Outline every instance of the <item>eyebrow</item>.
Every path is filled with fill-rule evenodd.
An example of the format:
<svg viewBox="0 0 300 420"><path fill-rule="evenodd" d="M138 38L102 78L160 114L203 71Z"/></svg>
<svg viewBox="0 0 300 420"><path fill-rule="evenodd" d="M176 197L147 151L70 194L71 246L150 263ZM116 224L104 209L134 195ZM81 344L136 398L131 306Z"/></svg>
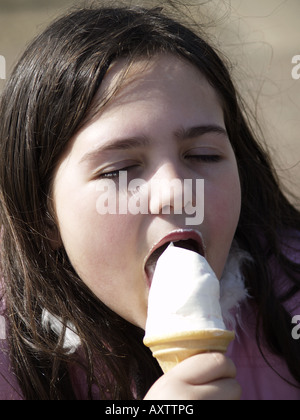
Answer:
<svg viewBox="0 0 300 420"><path fill-rule="evenodd" d="M208 125L198 126L197 126L186 129L181 128L175 132L175 136L181 140L193 139L194 138L203 136L203 135L212 133L216 134L220 134L226 136L228 139L228 135L226 129L221 126L213 124Z"/></svg>
<svg viewBox="0 0 300 420"><path fill-rule="evenodd" d="M94 161L101 154L112 151L125 150L130 150L149 146L151 142L150 139L144 136L139 137L134 137L130 138L116 139L112 140L105 144L100 146L92 151L86 153L81 159L79 163L82 163ZM174 134L177 139L181 141L197 138L210 133L222 135L228 137L226 129L218 125L212 124L210 125L204 125L192 127L187 129L181 128L175 131Z"/></svg>
<svg viewBox="0 0 300 420"><path fill-rule="evenodd" d="M134 137L132 138L128 138L112 140L105 144L100 146L92 151L87 153L81 158L80 163L93 161L101 154L112 151L125 150L130 150L138 148L147 147L150 143L150 139L143 137Z"/></svg>

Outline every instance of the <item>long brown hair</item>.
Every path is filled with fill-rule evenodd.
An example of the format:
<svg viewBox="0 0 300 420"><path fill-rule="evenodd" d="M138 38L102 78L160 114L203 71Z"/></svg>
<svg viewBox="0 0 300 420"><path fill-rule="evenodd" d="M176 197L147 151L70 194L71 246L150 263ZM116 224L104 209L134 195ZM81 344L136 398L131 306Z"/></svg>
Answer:
<svg viewBox="0 0 300 420"><path fill-rule="evenodd" d="M86 374L88 396L92 398L92 386L98 386L99 397L116 399L141 398L161 373L150 353L142 344L143 331L126 322L108 308L86 287L72 267L64 249L53 250L49 233L56 226L51 204L51 185L54 169L69 140L82 126L88 117L94 114L110 97L101 98L101 103L95 104L95 95L111 63L121 57L128 59L128 65L141 57L151 58L156 54L166 52L176 54L192 62L206 77L222 99L226 126L238 161L243 195L242 210L236 237L240 245L252 255L255 263L245 271L248 289L255 301L258 314L258 330L262 329L269 348L285 359L296 381L300 382L300 344L291 339L290 319L283 304L300 289L299 278L300 265L288 260L282 253L280 231L300 228L300 215L282 193L270 160L256 138L223 59L205 40L205 36L197 33L164 15L161 9L148 9L136 7L91 7L72 12L56 21L31 43L18 63L2 95L0 121L0 192L2 236L1 264L5 283L5 295L9 322L11 359L25 399L59 399L76 398L68 370L77 363ZM277 296L272 285L272 279L266 265L266 258L274 256L291 280L291 287L284 296ZM70 354L63 345L66 328L70 322L75 328L81 342L80 358L77 353ZM58 335L42 327L42 314L45 309L58 318L64 326Z"/></svg>

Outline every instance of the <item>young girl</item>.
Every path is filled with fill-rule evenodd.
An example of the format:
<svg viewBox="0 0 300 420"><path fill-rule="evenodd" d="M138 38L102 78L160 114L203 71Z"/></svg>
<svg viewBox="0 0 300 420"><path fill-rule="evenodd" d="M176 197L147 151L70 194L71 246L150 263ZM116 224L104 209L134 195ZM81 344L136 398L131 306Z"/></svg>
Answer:
<svg viewBox="0 0 300 420"><path fill-rule="evenodd" d="M73 12L55 22L29 46L17 65L1 99L0 135L1 263L2 276L0 330L0 398L5 399L219 399L298 399L300 395L300 343L293 331L293 316L300 313L300 215L282 193L271 163L255 135L223 61L202 36L165 16L162 10L133 7L87 8ZM221 282L223 315L236 329L236 339L225 356L214 353L195 356L181 363L167 374L163 375L151 353L143 344L148 294L152 282L147 269L150 260L155 262L167 242L181 240L205 248L205 256ZM113 182L120 198L124 192L119 183L121 173L130 181L142 178L149 185L155 181L204 179L204 221L198 226L186 226L187 208L174 212L175 192L150 190L148 212L134 214L127 212L106 213L99 207L99 196L108 181Z"/></svg>

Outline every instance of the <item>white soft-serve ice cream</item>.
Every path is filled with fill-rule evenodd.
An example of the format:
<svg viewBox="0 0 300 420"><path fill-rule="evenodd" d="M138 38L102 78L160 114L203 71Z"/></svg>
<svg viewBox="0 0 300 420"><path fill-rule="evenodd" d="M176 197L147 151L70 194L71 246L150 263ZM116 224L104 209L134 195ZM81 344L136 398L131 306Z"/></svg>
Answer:
<svg viewBox="0 0 300 420"><path fill-rule="evenodd" d="M226 351L227 346L234 337L234 333L227 331L222 318L220 303L220 284L215 274L204 257L193 251L175 246L171 243L158 260L155 270L149 294L148 307L148 314L144 342L153 351L153 356L157 358L164 370L168 370L183 359L195 354L207 351ZM193 347L187 351L186 347Z"/></svg>
<svg viewBox="0 0 300 420"><path fill-rule="evenodd" d="M182 331L188 331L212 329L226 329L223 322L219 300L220 298L220 286L215 274L204 257L193 251L175 246L172 242L158 260L154 274L149 295L148 306L148 314L146 328L146 336L157 336L175 333Z"/></svg>

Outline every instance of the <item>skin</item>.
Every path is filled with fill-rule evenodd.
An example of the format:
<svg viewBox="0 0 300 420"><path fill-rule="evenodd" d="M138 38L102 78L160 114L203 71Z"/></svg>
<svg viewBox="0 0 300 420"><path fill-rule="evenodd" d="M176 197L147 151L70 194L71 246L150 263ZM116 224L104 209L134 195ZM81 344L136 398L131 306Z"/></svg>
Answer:
<svg viewBox="0 0 300 420"><path fill-rule="evenodd" d="M241 388L235 379L236 373L236 369L232 361L219 353L208 353L194 356L185 360L160 378L152 387L146 395L145 400L235 400L239 400L241 395Z"/></svg>
<svg viewBox="0 0 300 420"><path fill-rule="evenodd" d="M97 116L72 138L55 171L53 186L53 196L61 241L74 267L83 281L105 304L131 323L144 329L146 320L148 296L150 284L144 273L145 258L155 243L174 230L192 228L185 225L186 215L183 208L182 214L162 214L167 203L166 196L150 191L148 214L110 214L100 215L96 208L100 190L108 179L118 183L118 171L127 169L128 181L142 177L150 186L153 181L180 179L204 179L205 214L203 224L192 227L202 234L206 249L206 258L218 277L221 277L239 219L241 200L240 182L235 156L226 132L221 103L216 93L199 71L190 63L170 55L158 56L150 62L142 61L136 63L131 67L121 88ZM98 98L108 88L114 87L124 63L119 60L108 72L98 92ZM214 358L211 364L221 366L217 373L206 378L205 383L215 380L218 375L233 378L232 366L225 357L217 362ZM203 135L182 136L194 127L209 126L221 128L225 133L212 131ZM174 373L166 375L165 381L187 383L179 369L177 377ZM125 147L126 139L139 140L129 148ZM116 148L115 143L123 142L123 149ZM203 363L197 363L198 369L203 369ZM171 201L175 193L171 192Z"/></svg>

